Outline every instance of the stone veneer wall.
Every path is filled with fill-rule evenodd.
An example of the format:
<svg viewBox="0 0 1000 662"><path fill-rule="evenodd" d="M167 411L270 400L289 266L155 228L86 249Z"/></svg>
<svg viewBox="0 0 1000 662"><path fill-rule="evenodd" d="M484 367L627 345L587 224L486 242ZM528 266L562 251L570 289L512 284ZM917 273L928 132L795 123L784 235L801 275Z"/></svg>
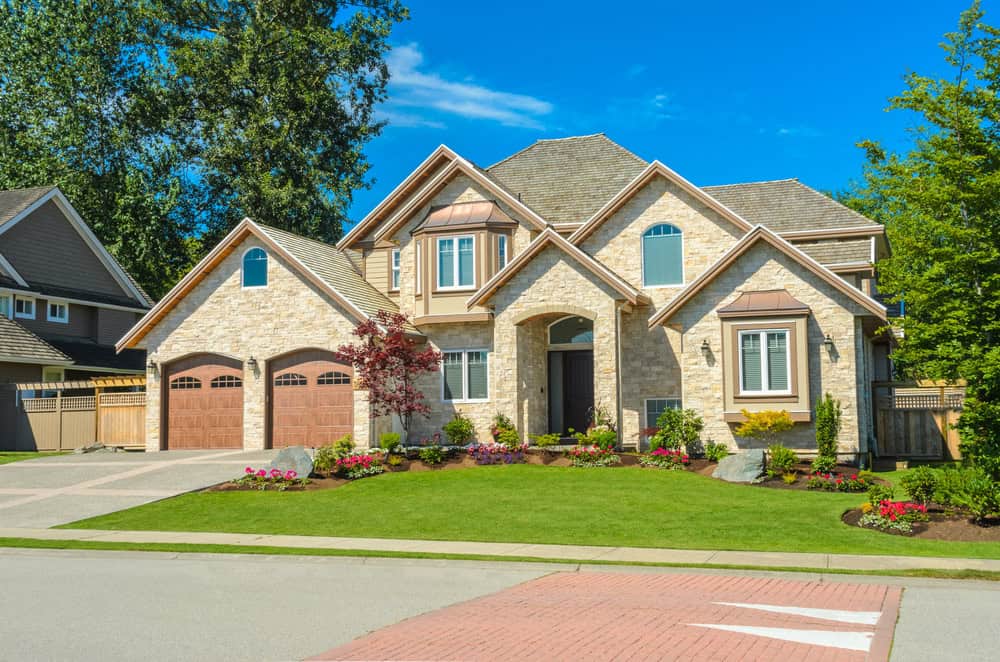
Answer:
<svg viewBox="0 0 1000 662"><path fill-rule="evenodd" d="M161 391L163 370L170 362L195 353L209 352L226 355L245 361L252 355L258 360L257 375L247 367L244 371L244 447L251 450L265 448L267 360L292 351L307 348L335 349L344 342L349 342L356 322L339 305L302 278L277 256L269 252L267 288L243 289L241 285L241 259L246 250L256 246L267 249L257 238L251 236L243 242L161 320L140 343L161 367L157 375L149 375L147 387L146 446L147 451L160 451ZM361 448L369 444L369 410L366 391L355 391L355 441Z"/></svg>
<svg viewBox="0 0 1000 662"><path fill-rule="evenodd" d="M703 415L705 423L703 438L726 443L732 448L745 447L745 441L734 436L732 427L723 420L722 373L732 359L721 356L721 323L715 311L737 299L739 292L783 288L811 309L807 325L810 400L813 405L823 393L828 392L841 401L843 412L840 447L843 452L859 450L864 412L860 412L857 340L861 330L855 315L863 312L857 305L820 278L804 271L800 265L764 242L759 242L683 307L668 323L679 324L683 334L680 361L683 378L683 407L697 409ZM797 425L780 440L788 446L815 449L815 422ZM829 356L823 345L825 334L830 334L834 342L834 357ZM700 345L707 338L713 351L712 361L703 356ZM783 405L775 405L772 409L782 409Z"/></svg>

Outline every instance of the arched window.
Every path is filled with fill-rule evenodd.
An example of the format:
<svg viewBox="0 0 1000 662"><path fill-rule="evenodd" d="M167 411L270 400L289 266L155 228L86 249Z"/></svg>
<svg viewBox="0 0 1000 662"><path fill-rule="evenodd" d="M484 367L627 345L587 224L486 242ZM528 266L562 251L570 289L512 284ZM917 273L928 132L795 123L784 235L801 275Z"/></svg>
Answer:
<svg viewBox="0 0 1000 662"><path fill-rule="evenodd" d="M322 373L317 379L317 385L345 385L351 383L350 377L347 374L337 371Z"/></svg>
<svg viewBox="0 0 1000 662"><path fill-rule="evenodd" d="M274 381L274 386L303 386L307 385L307 380L305 376L297 373L286 373L276 377Z"/></svg>
<svg viewBox="0 0 1000 662"><path fill-rule="evenodd" d="M577 316L570 316L557 321L549 327L549 345L573 344L586 344L593 343L593 321Z"/></svg>
<svg viewBox="0 0 1000 662"><path fill-rule="evenodd" d="M182 376L172 380L170 384L170 390L178 390L201 389L201 381L196 378L188 376Z"/></svg>
<svg viewBox="0 0 1000 662"><path fill-rule="evenodd" d="M212 379L209 386L214 389L223 388L242 388L242 379L236 376L230 375L222 375Z"/></svg>
<svg viewBox="0 0 1000 662"><path fill-rule="evenodd" d="M684 281L683 270L683 242L681 229L669 224L659 224L648 229L642 236L642 257L643 283L644 287L682 285Z"/></svg>
<svg viewBox="0 0 1000 662"><path fill-rule="evenodd" d="M245 288L260 287L266 287L268 282L268 258L267 254L263 249L254 247L244 253L242 267L242 285Z"/></svg>

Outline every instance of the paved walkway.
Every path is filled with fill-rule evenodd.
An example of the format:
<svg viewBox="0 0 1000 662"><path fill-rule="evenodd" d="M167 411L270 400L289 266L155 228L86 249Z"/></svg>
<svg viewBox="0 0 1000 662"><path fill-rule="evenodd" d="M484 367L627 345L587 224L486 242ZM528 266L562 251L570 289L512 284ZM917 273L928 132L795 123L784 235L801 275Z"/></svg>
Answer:
<svg viewBox="0 0 1000 662"><path fill-rule="evenodd" d="M128 508L210 486L242 474L243 467L269 464L273 451L248 452L235 451L175 451L159 453L122 453L98 452L87 454L46 457L0 465L0 527L49 527Z"/></svg>
<svg viewBox="0 0 1000 662"><path fill-rule="evenodd" d="M692 575L633 575L606 573L555 573L496 593L405 620L310 659L319 660L593 660L630 659L711 660L762 660L887 661L902 594L901 588L877 584L802 582L771 578Z"/></svg>
<svg viewBox="0 0 1000 662"><path fill-rule="evenodd" d="M398 552L571 560L596 564L610 562L675 564L680 565L711 565L883 571L919 569L1000 571L1000 560L938 557L912 557L743 551L726 551L501 543L277 535L186 532L126 531L5 527L0 520L0 537L34 538L52 540L85 540L110 542L212 544L219 545L285 547L301 549Z"/></svg>

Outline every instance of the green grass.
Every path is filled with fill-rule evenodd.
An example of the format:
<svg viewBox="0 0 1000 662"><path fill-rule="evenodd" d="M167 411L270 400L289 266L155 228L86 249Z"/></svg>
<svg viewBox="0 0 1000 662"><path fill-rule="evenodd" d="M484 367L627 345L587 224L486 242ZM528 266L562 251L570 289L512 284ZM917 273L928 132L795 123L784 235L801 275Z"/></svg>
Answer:
<svg viewBox="0 0 1000 662"><path fill-rule="evenodd" d="M626 566L754 570L770 572L800 572L829 574L961 579L1000 581L1000 572L977 570L916 569L885 571L751 565L741 564L710 564L601 561L522 556L509 556L369 550L360 550L203 544L167 543L138 543L79 540L54 540L0 537L0 548L54 549L180 553L204 553L297 556L316 556L370 558L394 558L483 561L511 563L540 563L587 566Z"/></svg>
<svg viewBox="0 0 1000 662"><path fill-rule="evenodd" d="M729 484L689 472L669 472L634 469L581 469L515 465L440 471L386 474L352 483L336 490L304 492L219 492L190 494L70 524L62 528L217 532L561 544L702 549L1000 558L1000 543L969 543L905 538L843 525L840 514L866 501L865 495L780 490Z"/></svg>
<svg viewBox="0 0 1000 662"><path fill-rule="evenodd" d="M68 454L65 452L40 452L34 451L24 452L0 451L0 465L21 461Z"/></svg>

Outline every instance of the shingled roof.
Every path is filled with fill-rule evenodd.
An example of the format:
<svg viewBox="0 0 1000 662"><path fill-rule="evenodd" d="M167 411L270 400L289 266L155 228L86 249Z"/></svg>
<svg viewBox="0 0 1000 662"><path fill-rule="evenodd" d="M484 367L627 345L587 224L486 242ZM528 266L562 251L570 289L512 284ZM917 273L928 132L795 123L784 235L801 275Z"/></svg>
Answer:
<svg viewBox="0 0 1000 662"><path fill-rule="evenodd" d="M39 187L0 191L0 226L5 224L55 188L51 186Z"/></svg>
<svg viewBox="0 0 1000 662"><path fill-rule="evenodd" d="M707 193L751 223L763 225L776 232L864 227L878 227L876 223L795 179L702 187Z"/></svg>
<svg viewBox="0 0 1000 662"><path fill-rule="evenodd" d="M8 359L18 359L29 362L59 364L67 364L72 362L69 357L20 324L0 314L0 357Z"/></svg>
<svg viewBox="0 0 1000 662"><path fill-rule="evenodd" d="M602 133L592 135L539 141L486 169L490 177L518 196L527 205L550 223L580 223L587 219L645 169L647 162L609 139Z"/></svg>

